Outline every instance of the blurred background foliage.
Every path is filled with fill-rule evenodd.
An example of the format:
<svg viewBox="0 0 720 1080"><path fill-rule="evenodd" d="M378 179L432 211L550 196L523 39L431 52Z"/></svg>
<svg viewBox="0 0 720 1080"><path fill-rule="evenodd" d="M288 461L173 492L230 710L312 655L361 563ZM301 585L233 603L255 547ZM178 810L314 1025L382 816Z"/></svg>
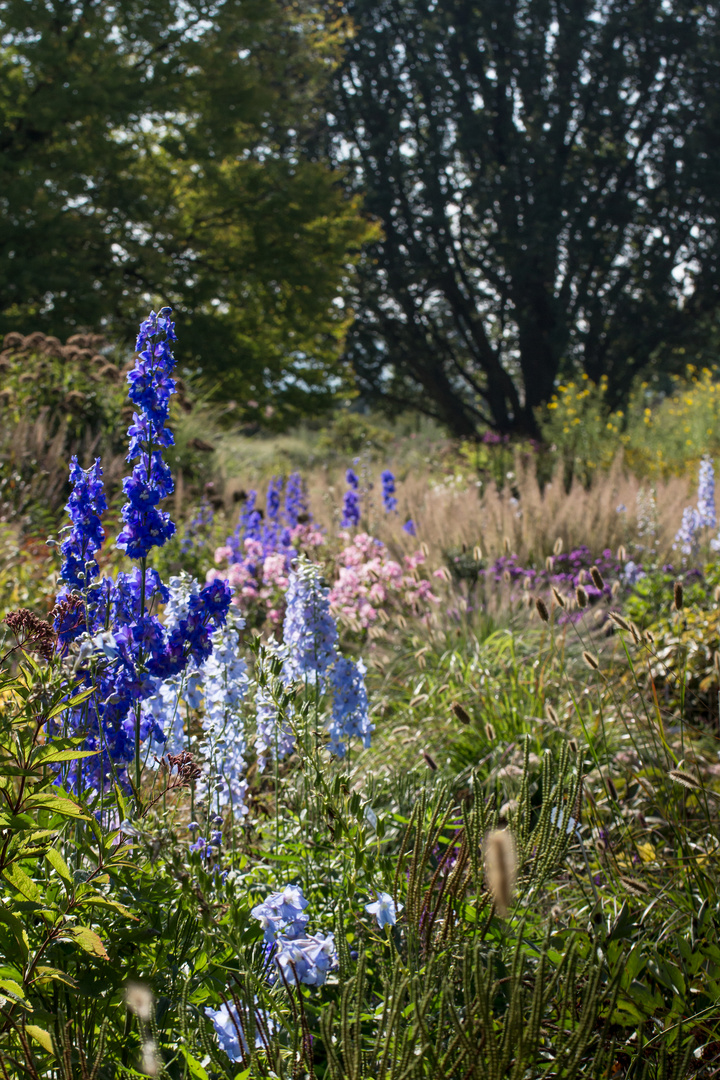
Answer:
<svg viewBox="0 0 720 1080"><path fill-rule="evenodd" d="M656 398L671 389L668 375L715 365L720 277L717 193L720 56L716 7L682 0L573 5L530 0L470 7L461 0L323 0L163 0L148 7L129 0L1 0L0 5L0 333L45 333L64 341L78 333L126 341L148 303L172 303L182 330L184 375L225 408L223 421L279 431L356 397L389 411L419 410L459 437L475 440L486 431L556 442L569 387L585 376L596 389L580 410L590 441L587 469L608 458L602 434L631 408L646 408L649 391L632 390L645 378ZM561 414L543 423L542 412L556 393ZM672 468L652 456L642 467Z"/></svg>

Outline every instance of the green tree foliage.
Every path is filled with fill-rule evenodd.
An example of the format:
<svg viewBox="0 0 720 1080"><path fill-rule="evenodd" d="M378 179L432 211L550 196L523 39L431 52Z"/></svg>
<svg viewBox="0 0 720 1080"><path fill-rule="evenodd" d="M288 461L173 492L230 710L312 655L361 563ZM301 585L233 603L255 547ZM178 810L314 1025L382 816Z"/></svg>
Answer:
<svg viewBox="0 0 720 1080"><path fill-rule="evenodd" d="M367 189L366 205L385 229L363 264L349 353L367 391L420 408L446 422L458 436L472 435L481 426L537 434L534 409L551 396L558 374L581 369L595 381L607 375L610 399L618 402L661 344L680 340L700 318L717 308L720 275L717 251L717 174L720 64L717 5L680 0L487 0L480 4L459 0L349 0L345 7L356 28L336 77L330 128L338 160L350 161L352 190Z"/></svg>
<svg viewBox="0 0 720 1080"><path fill-rule="evenodd" d="M275 0L162 0L148 5L129 0L3 0L0 13L0 333L30 327L64 336L78 329L126 331L150 299L174 304L193 364L257 412L272 400L280 417L329 402L344 378L339 358L348 318L342 299L353 253L369 232L355 197L344 194L326 162L309 159L301 149L317 119L317 94L335 63L340 29L324 26L303 2L286 5Z"/></svg>

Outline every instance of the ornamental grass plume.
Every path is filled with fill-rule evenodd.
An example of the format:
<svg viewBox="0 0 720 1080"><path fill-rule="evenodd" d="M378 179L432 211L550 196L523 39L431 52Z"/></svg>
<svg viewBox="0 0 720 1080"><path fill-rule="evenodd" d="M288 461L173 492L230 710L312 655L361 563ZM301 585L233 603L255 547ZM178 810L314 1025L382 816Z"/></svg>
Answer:
<svg viewBox="0 0 720 1080"><path fill-rule="evenodd" d="M512 834L507 828L489 832L485 842L485 875L487 887L492 897L496 913L503 918L507 916L512 900L517 871L515 842Z"/></svg>

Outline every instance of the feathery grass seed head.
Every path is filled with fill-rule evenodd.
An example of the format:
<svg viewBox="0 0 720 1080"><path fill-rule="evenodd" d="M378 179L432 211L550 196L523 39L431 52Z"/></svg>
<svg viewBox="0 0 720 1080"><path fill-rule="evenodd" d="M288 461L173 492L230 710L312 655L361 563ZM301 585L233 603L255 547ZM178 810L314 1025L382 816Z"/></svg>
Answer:
<svg viewBox="0 0 720 1080"><path fill-rule="evenodd" d="M535 604L537 612L542 621L546 623L549 622L549 613L546 605L544 601L541 597L536 597Z"/></svg>
<svg viewBox="0 0 720 1080"><path fill-rule="evenodd" d="M514 839L511 832L506 828L490 832L485 841L485 873L487 886L494 902L497 914L503 918L507 915L511 903L516 877L516 851Z"/></svg>

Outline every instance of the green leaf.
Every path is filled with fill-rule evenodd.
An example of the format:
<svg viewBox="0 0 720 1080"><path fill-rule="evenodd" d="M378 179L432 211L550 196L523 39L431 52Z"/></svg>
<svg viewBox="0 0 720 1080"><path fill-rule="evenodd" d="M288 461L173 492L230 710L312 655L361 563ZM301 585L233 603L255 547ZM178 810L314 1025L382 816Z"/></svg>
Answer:
<svg viewBox="0 0 720 1080"><path fill-rule="evenodd" d="M98 894L98 895L83 896L82 901L82 905L106 907L116 911L120 914L135 921L138 921L129 909L119 902L113 899Z"/></svg>
<svg viewBox="0 0 720 1080"><path fill-rule="evenodd" d="M86 814L84 814L80 806L70 798L48 794L32 795L26 804L25 802L23 809L27 810L34 808L45 808L52 812L68 817L88 820Z"/></svg>
<svg viewBox="0 0 720 1080"><path fill-rule="evenodd" d="M63 857L56 848L49 848L45 853L45 858L50 865L67 885L71 887L73 883L72 874Z"/></svg>
<svg viewBox="0 0 720 1080"><path fill-rule="evenodd" d="M100 751L76 750L71 749L63 750L58 750L52 744L39 747L37 753L33 755L32 762L34 766L76 760L96 755Z"/></svg>
<svg viewBox="0 0 720 1080"><path fill-rule="evenodd" d="M18 864L13 864L3 872L4 876L9 883L28 900L35 902L40 902L40 892L37 886L32 880Z"/></svg>
<svg viewBox="0 0 720 1080"><path fill-rule="evenodd" d="M0 903L0 922L4 923L9 929L15 939L21 954L23 961L27 960L29 949L27 934L20 919L12 912L4 904Z"/></svg>
<svg viewBox="0 0 720 1080"><path fill-rule="evenodd" d="M81 926L66 929L63 933L77 943L83 950L92 955L104 959L109 959L106 949L102 941L96 932L87 927Z"/></svg>
<svg viewBox="0 0 720 1080"><path fill-rule="evenodd" d="M202 1065L189 1051L186 1047L181 1044L177 1047L189 1068L190 1075L198 1080L209 1080L208 1073Z"/></svg>
<svg viewBox="0 0 720 1080"><path fill-rule="evenodd" d="M21 1000L26 996L22 986L14 980L6 978L0 978L0 992L5 993L9 993Z"/></svg>
<svg viewBox="0 0 720 1080"><path fill-rule="evenodd" d="M52 1039L49 1033L45 1030L35 1025L31 1025L25 1024L25 1031L49 1053L54 1056L54 1049Z"/></svg>
<svg viewBox="0 0 720 1080"><path fill-rule="evenodd" d="M36 968L34 977L31 984L33 985L47 981L57 981L74 988L78 985L76 980L66 972L48 965L41 965Z"/></svg>
<svg viewBox="0 0 720 1080"><path fill-rule="evenodd" d="M59 702L47 715L47 719L51 720L64 711L68 709L73 708L87 700L94 692L94 687L82 691L70 699Z"/></svg>

